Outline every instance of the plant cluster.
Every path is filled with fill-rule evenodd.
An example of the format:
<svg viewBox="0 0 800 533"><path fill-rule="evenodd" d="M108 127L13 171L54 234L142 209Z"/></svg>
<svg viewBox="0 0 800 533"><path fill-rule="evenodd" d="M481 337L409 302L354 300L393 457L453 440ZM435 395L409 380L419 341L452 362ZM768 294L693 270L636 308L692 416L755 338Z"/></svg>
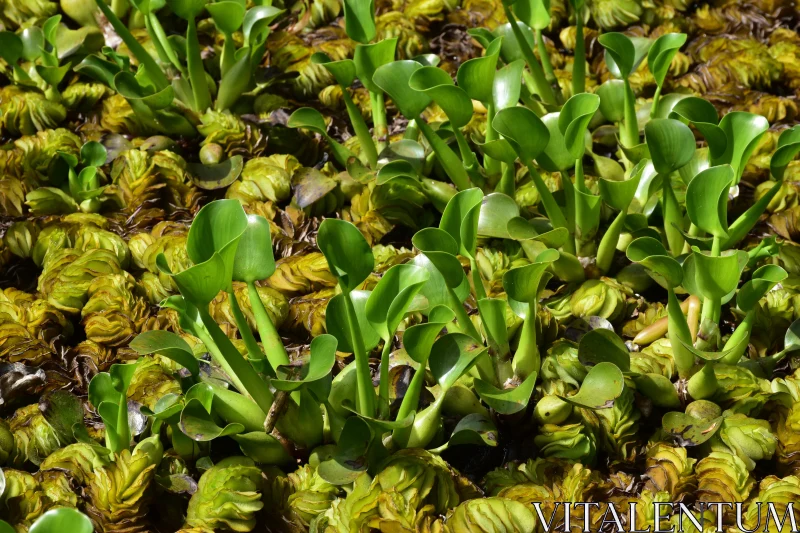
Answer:
<svg viewBox="0 0 800 533"><path fill-rule="evenodd" d="M654 503L682 503L703 515L704 502L742 503L719 516L726 527L754 529L769 520L767 502L781 515L800 498L800 172L796 93L800 88L800 44L790 3L568 0L114 0L0 1L0 326L0 533L97 532L519 532L544 531L540 510L557 526L587 520L599 532L608 517L564 502L639 503L640 514L624 517L637 528L691 525L652 514Z"/></svg>

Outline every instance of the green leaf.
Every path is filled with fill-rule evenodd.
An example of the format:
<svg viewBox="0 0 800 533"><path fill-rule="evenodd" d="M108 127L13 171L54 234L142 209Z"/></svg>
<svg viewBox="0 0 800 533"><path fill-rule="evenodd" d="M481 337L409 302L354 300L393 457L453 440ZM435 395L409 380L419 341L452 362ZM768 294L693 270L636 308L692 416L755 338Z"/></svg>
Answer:
<svg viewBox="0 0 800 533"><path fill-rule="evenodd" d="M650 237L640 237L629 244L626 250L626 255L630 261L641 264L642 266L660 276L664 279L669 287L676 287L682 283L683 279L683 271L680 264L673 258L669 254L660 240Z"/></svg>
<svg viewBox="0 0 800 533"><path fill-rule="evenodd" d="M652 401L655 406L668 408L677 408L681 406L681 401L673 383L666 377L660 374L651 373L645 374L637 374L632 377L637 390Z"/></svg>
<svg viewBox="0 0 800 533"><path fill-rule="evenodd" d="M174 13L179 17L185 20L193 19L202 13L206 6L207 0L167 0L167 4Z"/></svg>
<svg viewBox="0 0 800 533"><path fill-rule="evenodd" d="M257 431L232 435L231 438L237 442L243 454L248 457L259 463L267 465L287 465L292 463L293 459L289 454L281 441L271 435L267 434L262 431Z"/></svg>
<svg viewBox="0 0 800 533"><path fill-rule="evenodd" d="M67 507L63 507L49 510L39 517L29 528L29 533L60 533L64 532L75 533L91 533L95 530L91 521L87 516L75 509Z"/></svg>
<svg viewBox="0 0 800 533"><path fill-rule="evenodd" d="M428 322L421 324L417 324L408 328L404 333L403 338L403 344L408 354L413 360L421 365L426 363L430 354L434 343L441 332L445 324L449 323L455 320L455 315L451 309L441 304L430 311Z"/></svg>
<svg viewBox="0 0 800 533"><path fill-rule="evenodd" d="M413 259L413 264L428 271L429 279L421 289L420 295L426 299L428 303L427 309L422 310L423 314L428 314L430 319L430 313L437 307L449 307L452 303L449 294L448 286L447 282L435 264L424 254L419 254ZM470 286L466 276L461 269L460 280L453 289L460 302L462 302L470 295Z"/></svg>
<svg viewBox="0 0 800 533"><path fill-rule="evenodd" d="M223 33L227 35L233 34L242 26L245 16L245 6L237 1L225 0L221 0L207 5L206 8L218 29Z"/></svg>
<svg viewBox="0 0 800 533"><path fill-rule="evenodd" d="M266 40L269 29L269 24L285 10L269 5L257 5L246 11L242 27L245 42L252 46L256 46Z"/></svg>
<svg viewBox="0 0 800 533"><path fill-rule="evenodd" d="M506 322L506 314L507 304L506 300L498 298L483 298L477 302L482 325L490 344L497 354L502 357L507 356L510 352L508 333Z"/></svg>
<svg viewBox="0 0 800 533"><path fill-rule="evenodd" d="M317 470L318 474L326 481L335 485L347 485L353 482L363 472L367 470L368 464L368 452L374 436L372 431L367 422L359 417L350 417L346 421L332 458L320 462Z"/></svg>
<svg viewBox="0 0 800 533"><path fill-rule="evenodd" d="M80 151L81 161L82 164L88 166L93 166L98 167L104 165L108 154L104 145L96 141L90 141L83 144Z"/></svg>
<svg viewBox="0 0 800 533"><path fill-rule="evenodd" d="M216 254L220 255L232 271L235 256L239 241L248 227L248 220L241 203L237 200L216 200L206 205L199 211L191 225L187 238L186 249L188 256L196 265L209 260Z"/></svg>
<svg viewBox="0 0 800 533"><path fill-rule="evenodd" d="M550 15L550 0L518 0L513 3L512 9L520 21L533 28L539 30L544 30L549 26L551 18Z"/></svg>
<svg viewBox="0 0 800 533"><path fill-rule="evenodd" d="M793 352L800 349L800 319L794 321L786 331L784 343L784 350L787 352ZM1 490L0 494L2 494Z"/></svg>
<svg viewBox="0 0 800 533"><path fill-rule="evenodd" d="M664 431L670 434L678 440L679 445L684 446L697 446L707 441L714 436L721 426L723 417L719 416L712 418L697 418L687 414L679 412L669 412L662 417L662 424Z"/></svg>
<svg viewBox="0 0 800 533"><path fill-rule="evenodd" d="M429 278L428 273L423 269L412 264L398 264L389 269L383 276L371 293L366 303L365 312L367 319L373 327L385 341L389 342L406 313L412 302Z"/></svg>
<svg viewBox="0 0 800 533"><path fill-rule="evenodd" d="M496 72L493 85L492 100L496 111L514 107L518 104L520 98L522 86L522 76L525 66L525 61L520 59L509 63Z"/></svg>
<svg viewBox="0 0 800 533"><path fill-rule="evenodd" d="M507 195L495 192L483 197L481 205L480 216L478 222L478 235L484 237L501 238L499 239L511 238L508 227L511 220L520 216L519 208L514 199Z"/></svg>
<svg viewBox="0 0 800 533"><path fill-rule="evenodd" d="M176 362L188 370L195 377L199 377L199 364L193 353L191 348L182 337L172 332L161 330L152 330L143 332L136 336L130 344L130 348L140 355L147 355L155 353L166 357Z"/></svg>
<svg viewBox="0 0 800 533"><path fill-rule="evenodd" d="M436 268L443 277L447 286L454 289L460 286L465 277L463 269L456 256L459 249L458 243L444 230L437 228L426 228L417 232L412 238L412 242L428 259Z"/></svg>
<svg viewBox="0 0 800 533"><path fill-rule="evenodd" d="M57 30L61 20L61 15L53 15L46 20L42 25L42 31L44 35L45 39L51 46L55 46L55 39Z"/></svg>
<svg viewBox="0 0 800 533"><path fill-rule="evenodd" d="M451 236L458 246L458 253L467 257L474 257L475 251L475 242L472 238L470 243L462 239L462 235L475 235L477 231L478 219L469 215L476 207L481 205L484 193L478 188L472 188L459 192L450 199L442 215L439 228L445 231Z"/></svg>
<svg viewBox="0 0 800 533"><path fill-rule="evenodd" d="M317 109L305 107L294 111L287 121L287 126L291 128L301 128L308 129L323 136L327 137L327 126L323 116Z"/></svg>
<svg viewBox="0 0 800 533"><path fill-rule="evenodd" d="M269 222L263 216L251 214L247 216L247 227L242 235L236 252L233 271L233 280L249 283L267 279L275 272L275 262L272 247L270 228Z"/></svg>
<svg viewBox="0 0 800 533"><path fill-rule="evenodd" d="M725 133L728 139L726 150L719 160L712 159L712 165L728 163L734 168L734 185L738 184L749 159L762 137L769 127L769 122L763 116L751 113L735 111L727 114L721 119L719 126Z"/></svg>
<svg viewBox="0 0 800 533"><path fill-rule="evenodd" d="M345 30L348 36L355 41L366 45L376 37L375 13L374 0L344 0L343 3L345 23Z"/></svg>
<svg viewBox="0 0 800 533"><path fill-rule="evenodd" d="M705 138L708 144L711 160L720 160L728 147L728 135L718 126L719 120L716 109L711 103L702 98L690 96L679 101L669 114L669 118L681 119L685 122L693 124Z"/></svg>
<svg viewBox="0 0 800 533"><path fill-rule="evenodd" d="M428 362L432 375L444 392L451 387L476 363L477 359L488 350L485 346L478 344L470 336L460 333L448 333L434 342Z"/></svg>
<svg viewBox="0 0 800 533"><path fill-rule="evenodd" d="M493 422L482 414L478 413L471 413L460 420L454 429L447 443L447 448L460 445L482 445L494 447L498 445L499 437L499 433Z"/></svg>
<svg viewBox="0 0 800 533"><path fill-rule="evenodd" d="M461 87L471 99L480 101L485 104L492 102L494 79L497 68L502 38L498 38L489 45L484 56L468 60L461 64L457 73L457 80L459 87Z"/></svg>
<svg viewBox="0 0 800 533"><path fill-rule="evenodd" d="M618 368L625 372L630 371L630 354L625 344L614 331L598 328L590 331L583 335L580 342L578 353L579 359L582 363L596 365L603 362L612 363Z"/></svg>
<svg viewBox="0 0 800 533"><path fill-rule="evenodd" d="M661 36L655 40L649 50L648 55L648 66L655 79L658 86L662 86L668 72L671 62L679 50L687 40L687 35L682 33L669 33Z"/></svg>
<svg viewBox="0 0 800 533"><path fill-rule="evenodd" d="M510 269L503 276L503 286L509 297L517 301L532 304L538 301L538 294L541 288L542 277L549 266L559 258L559 251L552 249L547 249L536 258L536 262L523 266Z"/></svg>
<svg viewBox="0 0 800 533"><path fill-rule="evenodd" d="M752 278L739 289L737 296L737 306L742 310L746 312L754 308L762 297L776 285L787 278L788 274L784 269L777 265L764 265L753 272ZM791 330L787 330L787 335L791 334Z"/></svg>
<svg viewBox="0 0 800 533"><path fill-rule="evenodd" d="M785 171L789 164L800 152L800 126L795 126L791 128L783 131L779 137L776 150L773 154L770 161L770 169L772 176L779 180L783 179Z"/></svg>
<svg viewBox="0 0 800 533"><path fill-rule="evenodd" d="M239 434L244 432L245 428L242 424L236 423L227 424L223 427L218 425L211 413L211 408L213 400L213 391L208 385L201 383L195 385L187 392L185 406L181 412L179 425L182 432L194 441L201 442L209 442L217 438Z"/></svg>
<svg viewBox="0 0 800 533"><path fill-rule="evenodd" d="M130 442L130 429L128 425L127 392L138 363L131 364L115 364L111 366L109 372L102 372L95 375L88 386L88 397L91 404L95 406L106 427L106 437L107 447L116 453L129 448Z"/></svg>
<svg viewBox="0 0 800 533"><path fill-rule="evenodd" d="M619 211L627 211L639 187L639 183L647 165L641 161L631 170L630 175L627 179L619 180L614 180L601 177L598 181L599 192L603 200L612 208Z"/></svg>
<svg viewBox="0 0 800 533"><path fill-rule="evenodd" d="M428 106L432 100L428 94L412 89L409 82L413 74L424 67L419 63L409 60L391 62L381 66L373 74L373 82L389 95L403 115L409 119L416 119Z"/></svg>
<svg viewBox="0 0 800 533"><path fill-rule="evenodd" d="M563 135L559 128L559 121L560 113L550 113L541 118L541 121L545 126L548 132L547 143L544 149L536 159L540 166L549 172L557 172L566 170L574 167L575 161L568 149Z"/></svg>
<svg viewBox="0 0 800 533"><path fill-rule="evenodd" d="M621 395L625 386L622 372L615 364L608 362L602 362L591 368L585 377L578 392L572 396L558 396L563 400L577 406L590 409L602 409L612 407L615 399Z"/></svg>
<svg viewBox="0 0 800 533"><path fill-rule="evenodd" d="M350 340L350 331L347 319L346 303L343 294L338 294L329 301L326 308L326 323L327 331L337 339L339 344L338 351L353 353L354 349ZM379 331L375 329L367 318L366 307L371 291L354 290L350 293L362 337L366 351L376 347L381 339Z"/></svg>
<svg viewBox="0 0 800 533"><path fill-rule="evenodd" d="M695 151L695 138L690 128L678 120L668 119L652 119L645 126L645 136L655 169L658 173L666 176L689 163Z"/></svg>
<svg viewBox="0 0 800 533"><path fill-rule="evenodd" d="M397 43L397 38L385 39L373 44L358 44L355 49L353 60L355 64L357 76L364 86L370 91L374 93L380 93L381 89L373 80L374 73L380 67L393 61L395 56L395 52Z"/></svg>
<svg viewBox="0 0 800 533"><path fill-rule="evenodd" d="M508 64L518 60L525 59L524 54L517 39L514 34L513 28L510 23L500 25L496 28L493 33L487 31L481 38L488 41L482 45L487 49L495 39L502 38L502 42L500 50L500 56L504 62ZM536 48L535 36L533 30L526 24L522 21L517 20L517 25L528 45L532 50Z"/></svg>
<svg viewBox="0 0 800 533"><path fill-rule="evenodd" d="M443 70L436 67L423 67L412 74L408 85L413 89L425 93L442 108L454 128L462 128L468 124L472 118L473 112L472 102L462 88L455 86L450 75Z"/></svg>
<svg viewBox="0 0 800 533"><path fill-rule="evenodd" d="M171 106L174 99L174 91L172 86L167 86L157 92L153 92L150 86L146 87L140 84L138 79L130 72L125 71L121 71L114 76L113 88L128 100L140 102L153 110L160 110Z"/></svg>
<svg viewBox="0 0 800 533"><path fill-rule="evenodd" d="M374 259L371 248L364 237L355 225L346 221L328 218L321 223L318 231L317 242L320 250L326 258L331 271L337 278L343 290L349 292L357 288L371 273L374 266Z"/></svg>
<svg viewBox="0 0 800 533"><path fill-rule="evenodd" d="M526 163L535 159L545 150L550 139L550 132L547 127L533 111L523 107L511 107L497 112L492 122L492 127L506 139L522 160Z"/></svg>
<svg viewBox="0 0 800 533"><path fill-rule="evenodd" d="M605 82L597 89L596 93L600 98L600 103L599 108L602 115L610 122L622 122L624 118L624 98L625 88L623 80L611 79Z"/></svg>
<svg viewBox="0 0 800 533"><path fill-rule="evenodd" d="M0 533L16 533L16 530L9 524L3 520L0 520Z"/></svg>
<svg viewBox="0 0 800 533"><path fill-rule="evenodd" d="M23 57L24 47L22 39L16 34L9 31L2 31L0 34L0 57L12 66L16 64L19 59Z"/></svg>
<svg viewBox="0 0 800 533"><path fill-rule="evenodd" d="M235 155L225 161L219 163L206 165L201 163L187 163L187 168L190 172L190 176L192 183L204 190L215 190L224 188L230 185L240 177L244 164L242 155Z"/></svg>
<svg viewBox="0 0 800 533"><path fill-rule="evenodd" d="M480 379L476 379L474 383L475 390L481 399L495 411L502 415L509 415L520 412L526 408L531 398L537 377L537 372L532 372L521 384L513 388L499 389L492 384Z"/></svg>
<svg viewBox="0 0 800 533"><path fill-rule="evenodd" d="M273 379L269 382L278 390L287 391L294 391L307 384L311 384L329 376L336 361L337 341L335 336L328 334L323 334L313 338L310 347L310 356L309 363L303 366L298 376L298 379Z"/></svg>
<svg viewBox="0 0 800 533"><path fill-rule="evenodd" d="M727 214L728 192L734 177L733 168L729 165L719 165L703 170L690 182L686 192L686 211L692 223L700 229L717 237L723 238L727 237L728 226L727 221Z"/></svg>
<svg viewBox="0 0 800 533"><path fill-rule="evenodd" d="M589 123L600 105L600 97L590 93L580 93L571 97L565 104L559 114L558 123L559 129L564 137L566 147L573 159L580 159L585 153L585 136Z"/></svg>
<svg viewBox="0 0 800 533"><path fill-rule="evenodd" d="M354 61L350 59L345 59L337 61L331 60L329 56L322 52L316 52L310 57L313 64L323 65L334 77L339 85L345 88L349 87L355 79L356 75L356 67Z"/></svg>
<svg viewBox="0 0 800 533"><path fill-rule="evenodd" d="M739 258L736 250L722 252L721 256L713 257L694 248L693 259L692 277L698 296L715 300L720 300L736 289L739 281L740 272L739 267ZM684 262L684 278L689 278L690 272Z"/></svg>
<svg viewBox="0 0 800 533"><path fill-rule="evenodd" d="M648 39L644 38L630 37L621 33L615 32L603 33L598 37L598 41L605 49L605 58L608 69L616 78L622 79L626 79L637 69L641 62L647 54L652 42Z"/></svg>
<svg viewBox="0 0 800 533"><path fill-rule="evenodd" d="M45 38L42 29L37 26L33 26L24 30L23 30L20 36L23 45L22 58L28 61L32 61L39 58L42 54L45 42Z"/></svg>

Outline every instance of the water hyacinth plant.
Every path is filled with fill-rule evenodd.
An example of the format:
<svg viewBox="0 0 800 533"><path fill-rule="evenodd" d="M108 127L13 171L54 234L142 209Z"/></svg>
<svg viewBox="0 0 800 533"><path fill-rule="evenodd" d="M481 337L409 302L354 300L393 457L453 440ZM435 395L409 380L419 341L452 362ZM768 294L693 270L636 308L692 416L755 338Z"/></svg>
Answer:
<svg viewBox="0 0 800 533"><path fill-rule="evenodd" d="M751 532L795 507L800 494L800 195L798 191L800 43L788 4L553 0L290 0L1 1L0 17L0 499L0 532L340 532L398 531L527 533L569 523L589 532L608 528L605 508L581 510L564 502L612 503L627 528L691 528L681 516L661 517L656 504L682 503L693 515ZM715 517L708 502L731 504Z"/></svg>

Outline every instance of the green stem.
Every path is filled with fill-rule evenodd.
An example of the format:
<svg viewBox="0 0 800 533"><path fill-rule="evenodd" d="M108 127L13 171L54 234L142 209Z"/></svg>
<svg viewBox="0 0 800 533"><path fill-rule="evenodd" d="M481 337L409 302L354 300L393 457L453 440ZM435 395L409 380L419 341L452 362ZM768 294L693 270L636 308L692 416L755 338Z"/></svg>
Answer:
<svg viewBox="0 0 800 533"><path fill-rule="evenodd" d="M475 292L476 300L479 301L487 297L486 293L477 263L475 258L469 258L470 264L470 269Z"/></svg>
<svg viewBox="0 0 800 533"><path fill-rule="evenodd" d="M252 361L260 361L266 359L260 348L241 309L233 290L231 289L227 291L230 306L233 316L247 350L249 356Z"/></svg>
<svg viewBox="0 0 800 533"><path fill-rule="evenodd" d="M677 298L673 289L669 287L668 292L668 327L667 332L673 352L673 357L677 369L681 378L686 378L694 365L695 356L690 350L685 347L683 343L691 344L692 335L685 315Z"/></svg>
<svg viewBox="0 0 800 533"><path fill-rule="evenodd" d="M175 51L168 39L163 27L155 14L151 14L146 20L146 24L156 38L152 40L159 43L163 49L164 53L172 65L180 72L182 77L187 77L186 72Z"/></svg>
<svg viewBox="0 0 800 533"><path fill-rule="evenodd" d="M754 309L747 312L744 318L731 335L724 346L723 351L731 351L726 355L720 361L725 364L734 365L739 362L747 347L755 321L756 315Z"/></svg>
<svg viewBox="0 0 800 533"><path fill-rule="evenodd" d="M243 357L209 314L206 309L197 308L205 328L196 328L201 340L214 357L216 361L223 369L239 391L251 397L265 413L268 413L273 401L273 397L267 385L254 369Z"/></svg>
<svg viewBox="0 0 800 533"><path fill-rule="evenodd" d="M403 139L417 141L419 137L419 128L415 120L409 120L409 121L404 132Z"/></svg>
<svg viewBox="0 0 800 533"><path fill-rule="evenodd" d="M493 103L489 102L486 106L487 110L487 122L486 127L485 140L487 143L498 139L500 134L491 126L496 113L495 107ZM484 167L489 175L495 175L501 173L500 161L484 155Z"/></svg>
<svg viewBox="0 0 800 533"><path fill-rule="evenodd" d="M693 400L700 400L709 398L713 396L718 388L718 382L714 370L712 362L706 362L702 369L692 376L687 383L687 390Z"/></svg>
<svg viewBox="0 0 800 533"><path fill-rule="evenodd" d="M572 73L572 87L573 95L585 92L585 78L586 66L585 41L583 27L583 7L575 12L576 22L576 40Z"/></svg>
<svg viewBox="0 0 800 533"><path fill-rule="evenodd" d="M261 341L266 357L273 369L281 366L290 364L290 360L284 346L283 342L264 305L253 282L247 284L251 308L253 312Z"/></svg>
<svg viewBox="0 0 800 533"><path fill-rule="evenodd" d="M459 299L453 288L448 287L447 289L451 308L455 313L459 328L466 334L473 338L476 342L481 343L483 342L482 337L469 317L460 299Z"/></svg>
<svg viewBox="0 0 800 533"><path fill-rule="evenodd" d="M551 220L553 227L563 227L569 229L567 221L561 209L558 205L553 195L532 163L532 161L526 161L526 163L529 173L540 196L548 218Z"/></svg>
<svg viewBox="0 0 800 533"><path fill-rule="evenodd" d="M552 86L548 83L541 65L535 55L518 24L516 18L508 5L503 3L504 10L520 49L525 59L531 74L534 85L534 90L540 97L544 103L552 105L557 105L557 101Z"/></svg>
<svg viewBox="0 0 800 533"><path fill-rule="evenodd" d="M235 46L232 35L225 35L224 39L222 52L220 60L220 70L221 78L224 78L236 61L235 58Z"/></svg>
<svg viewBox="0 0 800 533"><path fill-rule="evenodd" d="M478 172L479 164L476 155L471 149L464 135L459 128L454 127L453 130L454 136L456 140L464 166L471 178Z"/></svg>
<svg viewBox="0 0 800 533"><path fill-rule="evenodd" d="M396 421L402 421L418 409L419 399L424 386L427 363L427 357L415 371L411 381L404 396L395 418ZM410 426L406 428L394 429L392 436L393 442L401 448L406 448L412 429Z"/></svg>
<svg viewBox="0 0 800 533"><path fill-rule="evenodd" d="M365 349L363 337L359 329L356 312L349 292L342 292L347 314L347 319L351 345L354 351L354 356L356 365L357 381L357 403L356 407L359 414L369 417L374 417L376 412L375 407L375 396L369 364L369 360Z"/></svg>
<svg viewBox="0 0 800 533"><path fill-rule="evenodd" d="M448 176L455 185L459 191L465 190L471 187L469 178L462 162L459 158L441 137L426 123L422 117L417 117L416 122L418 127L430 144Z"/></svg>
<svg viewBox="0 0 800 533"><path fill-rule="evenodd" d="M583 167L582 158L575 159L575 181L573 195L574 193L575 219L575 247L579 254L581 254L583 242L587 233L587 228L583 228L581 222L585 220L586 214L584 208L586 207L579 193L586 191L585 178Z"/></svg>
<svg viewBox="0 0 800 533"><path fill-rule="evenodd" d="M188 21L188 26L186 40L188 73L194 99L194 110L202 114L211 107L211 97L205 71L202 60L200 47L195 18L191 17Z"/></svg>
<svg viewBox="0 0 800 533"><path fill-rule="evenodd" d="M532 374L539 371L541 363L541 359L537 345L536 332L536 324L537 306L535 301L528 304L528 309L525 320L522 325L517 349L513 359L513 366L515 375L522 381Z"/></svg>
<svg viewBox="0 0 800 533"><path fill-rule="evenodd" d="M386 340L381 354L380 371L379 394L380 399L379 408L382 419L387 419L389 415L389 372L390 356L392 345L392 338Z"/></svg>
<svg viewBox="0 0 800 533"><path fill-rule="evenodd" d="M704 320L708 320L714 322L718 321L717 317L720 313L721 302L718 300L710 298L705 298L703 304L701 316L701 325ZM719 236L714 236L712 242L711 257L720 257L720 250L721 240Z"/></svg>
<svg viewBox="0 0 800 533"><path fill-rule="evenodd" d="M535 29L535 38L539 55L545 76L547 80L552 86L556 87L557 81L553 68L542 32L540 29Z"/></svg>
<svg viewBox="0 0 800 533"><path fill-rule="evenodd" d="M379 154L388 146L388 131L384 95L382 92L374 93L370 91L370 97L373 119L373 131L375 139L375 143Z"/></svg>
<svg viewBox="0 0 800 533"><path fill-rule="evenodd" d="M782 181L777 181L764 196L760 198L731 224L728 230L728 237L721 245L722 249L727 250L733 247L742 239L746 236L756 223L774 197L781 188Z"/></svg>
<svg viewBox="0 0 800 533"><path fill-rule="evenodd" d="M513 164L503 163L502 168L501 178L495 188L495 191L502 193L514 198L515 194L515 183L516 179L515 172L515 168Z"/></svg>
<svg viewBox="0 0 800 533"><path fill-rule="evenodd" d="M671 178L668 176L663 176L662 197L662 210L664 221L664 230L667 240L670 252L674 256L680 255L686 240L680 230L683 226L683 217L678 202L671 184Z"/></svg>
<svg viewBox="0 0 800 533"><path fill-rule="evenodd" d="M660 97L662 88L659 84L654 94L651 106L650 117L655 119L657 112L658 106L660 101Z"/></svg>
<svg viewBox="0 0 800 533"><path fill-rule="evenodd" d="M129 448L131 441L130 429L128 417L127 391L122 391L117 416L117 429L118 439L121 449L116 449L111 451L118 453L125 449ZM107 444L109 441L107 438L106 440Z"/></svg>
<svg viewBox="0 0 800 533"><path fill-rule="evenodd" d="M154 85L157 92L169 86L169 81L161 69L153 58L145 49L112 11L110 7L106 4L104 0L94 0L116 32L126 45L133 55L145 69L150 80Z"/></svg>
<svg viewBox="0 0 800 533"><path fill-rule="evenodd" d="M635 104L635 96L629 83L628 79L624 79L624 90L623 109L624 113L620 140L625 148L631 148L639 144L638 120L636 115Z"/></svg>
<svg viewBox="0 0 800 533"><path fill-rule="evenodd" d="M616 218L608 228L602 238L598 247L596 265L604 274L608 272L611 266L621 232L626 218L627 210L623 210L618 213Z"/></svg>
<svg viewBox="0 0 800 533"><path fill-rule="evenodd" d="M360 143L362 152L365 156L369 165L373 170L377 168L378 153L367 125L359 109L353 101L346 87L341 86L343 97L353 129Z"/></svg>

